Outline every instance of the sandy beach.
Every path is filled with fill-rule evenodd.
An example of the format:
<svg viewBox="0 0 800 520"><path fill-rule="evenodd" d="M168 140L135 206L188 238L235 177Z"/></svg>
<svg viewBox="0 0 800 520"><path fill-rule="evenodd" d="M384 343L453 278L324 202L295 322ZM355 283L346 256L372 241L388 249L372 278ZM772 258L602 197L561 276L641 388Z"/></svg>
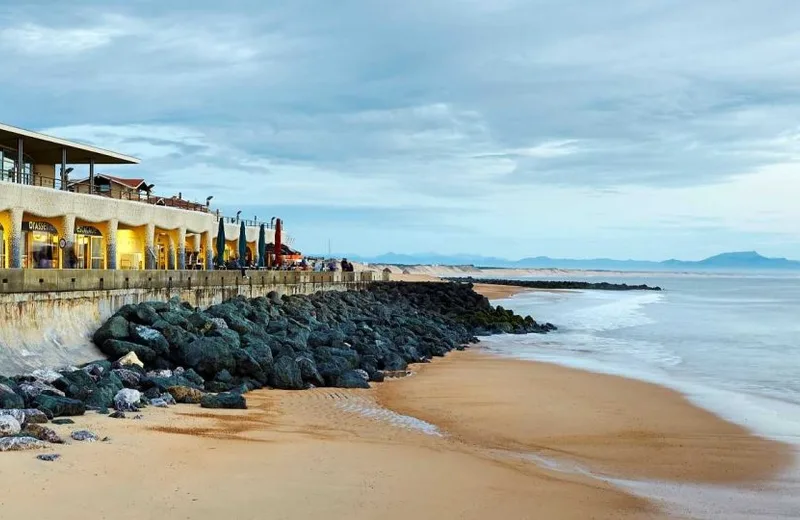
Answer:
<svg viewBox="0 0 800 520"><path fill-rule="evenodd" d="M62 446L60 460L50 463L38 461L31 452L4 453L1 478L3 511L10 517L31 512L65 518L218 518L222 515L243 519L270 518L455 518L667 518L654 504L621 491L598 479L549 470L496 450L513 450L578 461L602 472L685 481L756 483L771 476L789 460L785 446L758 438L695 407L674 392L644 383L544 364L495 358L477 351L465 351L417 368L419 373L365 390L318 389L298 392L267 390L248 393L248 411L209 411L190 405L143 411L143 420L114 420L92 413L76 419L76 426L53 426L65 437L75 428L88 428L111 439L107 442ZM405 415L422 419L437 427L421 424Z"/></svg>

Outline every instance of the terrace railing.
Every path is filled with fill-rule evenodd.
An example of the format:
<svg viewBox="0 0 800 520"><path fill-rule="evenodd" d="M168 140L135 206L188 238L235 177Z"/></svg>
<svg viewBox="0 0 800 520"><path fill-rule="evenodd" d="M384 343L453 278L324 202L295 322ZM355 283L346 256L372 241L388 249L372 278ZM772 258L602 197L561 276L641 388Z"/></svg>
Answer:
<svg viewBox="0 0 800 520"><path fill-rule="evenodd" d="M65 191L73 193L91 194L109 198L139 202L186 210L197 211L206 213L210 212L208 206L204 203L187 200L173 196L165 196L154 194L150 192L131 189L112 189L105 185L96 185L91 188L88 184L78 183L68 183ZM12 172L6 172L3 179L7 182L18 183L31 186L44 187L62 191L63 184L60 178L45 177L38 174L23 173L19 176Z"/></svg>

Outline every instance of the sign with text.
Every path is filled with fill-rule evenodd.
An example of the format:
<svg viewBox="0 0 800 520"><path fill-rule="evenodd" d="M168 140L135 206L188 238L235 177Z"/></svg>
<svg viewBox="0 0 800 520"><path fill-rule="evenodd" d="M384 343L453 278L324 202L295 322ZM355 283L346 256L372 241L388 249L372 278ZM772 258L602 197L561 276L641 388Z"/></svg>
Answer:
<svg viewBox="0 0 800 520"><path fill-rule="evenodd" d="M22 226L22 231L29 232L43 232L48 233L57 234L56 228L51 224L47 222L39 221L23 221Z"/></svg>
<svg viewBox="0 0 800 520"><path fill-rule="evenodd" d="M102 236L101 232L96 228L92 226L77 226L75 229L75 235L94 236L98 236L98 237Z"/></svg>

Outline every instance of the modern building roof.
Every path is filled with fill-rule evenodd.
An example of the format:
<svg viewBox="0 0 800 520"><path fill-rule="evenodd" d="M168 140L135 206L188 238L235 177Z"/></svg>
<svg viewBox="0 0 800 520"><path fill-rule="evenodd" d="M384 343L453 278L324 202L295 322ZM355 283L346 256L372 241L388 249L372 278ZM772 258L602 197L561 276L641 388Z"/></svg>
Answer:
<svg viewBox="0 0 800 520"><path fill-rule="evenodd" d="M34 159L39 164L61 164L63 148L67 150L67 163L72 164L82 164L89 163L91 159L97 164L139 164L139 159L89 145L78 143L0 123L0 144L16 148L18 139L23 138L23 152Z"/></svg>

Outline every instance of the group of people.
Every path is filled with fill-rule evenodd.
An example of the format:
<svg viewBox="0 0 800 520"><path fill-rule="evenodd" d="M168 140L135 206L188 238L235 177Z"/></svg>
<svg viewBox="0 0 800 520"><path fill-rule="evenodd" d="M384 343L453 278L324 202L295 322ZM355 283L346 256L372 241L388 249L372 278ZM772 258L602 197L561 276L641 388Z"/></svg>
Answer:
<svg viewBox="0 0 800 520"><path fill-rule="evenodd" d="M294 271L334 272L340 269L343 272L354 272L354 265L345 258L338 262L334 259L326 261L324 260L315 260L309 261L305 258L298 262L284 262L280 265L275 265L265 268L269 270ZM225 264L216 266L216 269L233 270L239 270L243 278L247 277L246 271L250 269L258 269L257 265L248 264L235 257L231 257Z"/></svg>

